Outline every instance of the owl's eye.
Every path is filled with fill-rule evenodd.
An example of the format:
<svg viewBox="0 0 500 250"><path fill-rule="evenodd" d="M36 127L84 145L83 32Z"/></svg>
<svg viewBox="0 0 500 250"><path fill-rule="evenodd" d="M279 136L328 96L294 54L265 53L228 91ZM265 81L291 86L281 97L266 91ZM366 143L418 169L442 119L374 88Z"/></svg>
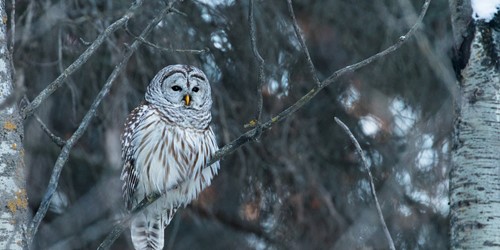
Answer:
<svg viewBox="0 0 500 250"><path fill-rule="evenodd" d="M173 85L175 86L172 86L172 90L176 91L180 91L183 89L179 86L177 85Z"/></svg>
<svg viewBox="0 0 500 250"><path fill-rule="evenodd" d="M199 88L197 87L195 87L191 90L194 92L198 92L199 90Z"/></svg>

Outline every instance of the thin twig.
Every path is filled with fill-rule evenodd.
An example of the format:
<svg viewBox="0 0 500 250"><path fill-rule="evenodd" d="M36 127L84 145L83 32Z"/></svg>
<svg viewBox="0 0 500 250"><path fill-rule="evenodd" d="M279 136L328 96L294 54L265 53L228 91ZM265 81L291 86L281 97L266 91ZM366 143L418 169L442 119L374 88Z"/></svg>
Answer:
<svg viewBox="0 0 500 250"><path fill-rule="evenodd" d="M308 49L302 36L295 16L291 0L287 0L289 13L292 19L292 21L295 33L299 41L301 47L305 54L308 66L313 79L318 86L320 85L320 81L317 75L317 73L313 62L310 56L309 50Z"/></svg>
<svg viewBox="0 0 500 250"><path fill-rule="evenodd" d="M351 140L351 141L355 146L357 152L361 158L362 163L368 173L372 195L374 198L378 216L382 225L383 230L391 250L395 250L394 242L393 241L384 219L383 215L377 196L374 183L373 177L370 170L368 162L359 143L348 127L339 119L336 116L335 119L336 123L347 133Z"/></svg>
<svg viewBox="0 0 500 250"><path fill-rule="evenodd" d="M434 72L435 76L439 78L444 84L453 97L453 100L458 100L459 90L459 86L455 83L456 79L451 66L451 61L449 61L447 56L444 54L446 50L437 49L432 46L429 38L425 32L416 32L415 37L416 43L423 54L427 60L431 70ZM398 2L400 6L403 11L403 16L407 24L410 25L417 17L417 13L416 13L412 4L409 0L399 0Z"/></svg>
<svg viewBox="0 0 500 250"><path fill-rule="evenodd" d="M66 79L87 62L89 58L93 55L104 41L113 33L127 23L128 20L133 17L136 12L143 2L143 0L136 0L132 5L126 13L126 14L106 28L85 51L70 65L51 83L30 103L22 110L22 115L24 119L25 119L33 114L35 109L36 109L53 93L64 84Z"/></svg>
<svg viewBox="0 0 500 250"><path fill-rule="evenodd" d="M189 16L185 13L175 8L172 8L172 12L173 12L177 14L181 15L185 17L187 17Z"/></svg>
<svg viewBox="0 0 500 250"><path fill-rule="evenodd" d="M64 72L63 57L63 44L62 33L62 29L63 28L59 27L58 34L58 40L57 59L57 63L58 69L61 74ZM76 85L70 76L66 79L67 81L68 88L70 91L71 96L72 112L72 119L75 119L76 109L76 103L75 98L76 100L77 91L75 87Z"/></svg>
<svg viewBox="0 0 500 250"><path fill-rule="evenodd" d="M400 37L396 43L384 50L357 63L345 67L335 72L317 86L313 87L310 91L293 104L274 117L273 117L258 127L263 130L269 129L275 124L289 117L307 103L308 103L325 87L336 81L340 77L359 69L395 51L399 48L412 37L426 13L431 0L426 0L422 7L422 10L417 21L407 33ZM241 135L236 139L218 150L212 157L207 166L209 166L220 160L225 156L230 154L243 145L255 139L256 134L258 128L256 127ZM128 215L115 225L112 231L106 239L115 237L112 241L116 240L125 228L125 224L137 213L157 200L162 195L157 193L150 196L144 199L134 208L134 212ZM100 248L104 250L108 248Z"/></svg>
<svg viewBox="0 0 500 250"><path fill-rule="evenodd" d="M35 114L34 116L37 121L40 125L42 129L56 145L62 148L66 143L66 141L52 133L48 127L46 125L41 119L38 115Z"/></svg>
<svg viewBox="0 0 500 250"><path fill-rule="evenodd" d="M263 102L262 87L263 89L265 79L264 70L264 65L265 61L260 54L257 47L256 34L255 22L254 17L254 0L250 0L249 5L249 11L248 18L250 33L250 40L253 54L256 62L258 66L258 75L259 83L257 89L258 100L256 120L254 124L256 125L255 133L256 133L255 139L258 139L260 136L261 131L262 131L260 127L262 118Z"/></svg>
<svg viewBox="0 0 500 250"><path fill-rule="evenodd" d="M82 120L78 128L74 133L67 141L62 150L55 164L47 190L42 200L41 204L30 225L27 233L28 245L32 245L31 244L39 226L46 213L58 184L59 177L63 167L67 160L70 152L75 143L76 143L83 134L87 128L101 102L108 93L112 85L119 74L125 67L132 54L136 51L141 43L139 41L135 41L128 49L122 60L115 68L108 78L105 84L95 99L90 108ZM171 5L166 8L154 18L142 32L141 37L147 36L151 31L167 13L169 13Z"/></svg>
<svg viewBox="0 0 500 250"><path fill-rule="evenodd" d="M171 53L175 52L180 53L184 53L201 54L209 51L209 49L208 48L200 49L202 50L188 49L176 49L161 47L153 43L148 41L145 39L140 37L136 37L135 39L153 48L161 51L167 53Z"/></svg>

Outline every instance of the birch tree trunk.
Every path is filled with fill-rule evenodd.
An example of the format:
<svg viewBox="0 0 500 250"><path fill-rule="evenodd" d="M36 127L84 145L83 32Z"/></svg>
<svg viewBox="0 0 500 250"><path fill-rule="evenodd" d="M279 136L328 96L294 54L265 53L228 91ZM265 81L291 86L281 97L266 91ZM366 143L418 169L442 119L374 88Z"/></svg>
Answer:
<svg viewBox="0 0 500 250"><path fill-rule="evenodd" d="M457 114L455 131L454 135L455 143L452 156L452 168L450 176L450 210L451 249L499 249L500 245L500 82L499 67L500 37L499 16L488 23L471 19L471 12L470 1L450 0L455 43L457 50L457 61L461 98L457 104Z"/></svg>
<svg viewBox="0 0 500 250"><path fill-rule="evenodd" d="M19 110L16 104L15 92L12 82L12 72L9 52L7 46L7 28L6 30L7 18L4 0L0 0L0 13L1 17L0 28L0 102L2 107L0 110L0 199L1 203L0 208L0 249L21 249L26 248L25 232L28 219L28 205L25 181L25 168L23 158L24 153L22 141L23 131L22 119L19 114Z"/></svg>

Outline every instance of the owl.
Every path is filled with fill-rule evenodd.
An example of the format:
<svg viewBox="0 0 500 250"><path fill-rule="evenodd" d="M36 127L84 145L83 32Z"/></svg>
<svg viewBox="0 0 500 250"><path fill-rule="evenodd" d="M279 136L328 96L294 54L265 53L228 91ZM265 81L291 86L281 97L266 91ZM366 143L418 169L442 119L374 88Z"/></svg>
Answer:
<svg viewBox="0 0 500 250"><path fill-rule="evenodd" d="M162 249L164 244L164 229L171 221L177 209L190 203L205 188L210 185L213 177L217 174L219 167L219 161L208 166L211 157L218 149L215 136L210 126L212 101L211 94L211 89L207 78L201 70L195 67L186 65L171 65L160 70L147 87L144 103L133 110L127 118L122 136L122 157L124 163L121 176L123 183L122 190L124 199L127 209L131 209L147 196L154 193L162 193L161 197L135 217L131 223L131 238L135 249Z"/></svg>

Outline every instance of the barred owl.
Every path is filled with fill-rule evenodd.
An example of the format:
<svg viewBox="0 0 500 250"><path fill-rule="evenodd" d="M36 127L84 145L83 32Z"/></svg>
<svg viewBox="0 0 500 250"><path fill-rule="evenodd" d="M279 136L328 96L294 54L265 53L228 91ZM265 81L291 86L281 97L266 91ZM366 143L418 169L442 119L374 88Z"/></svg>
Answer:
<svg viewBox="0 0 500 250"><path fill-rule="evenodd" d="M210 127L212 102L210 85L204 73L197 68L185 65L172 65L164 68L156 75L147 88L144 103L133 110L126 120L122 140L122 156L124 163L121 178L123 182L122 191L126 206L130 210L149 194L160 192L162 197L145 209L131 221L131 236L133 244L136 249L162 249L164 244L164 229L171 221L177 209L190 203L205 188L210 184L212 179L217 173L219 166L218 162L207 167L210 158L218 148L214 133Z"/></svg>

